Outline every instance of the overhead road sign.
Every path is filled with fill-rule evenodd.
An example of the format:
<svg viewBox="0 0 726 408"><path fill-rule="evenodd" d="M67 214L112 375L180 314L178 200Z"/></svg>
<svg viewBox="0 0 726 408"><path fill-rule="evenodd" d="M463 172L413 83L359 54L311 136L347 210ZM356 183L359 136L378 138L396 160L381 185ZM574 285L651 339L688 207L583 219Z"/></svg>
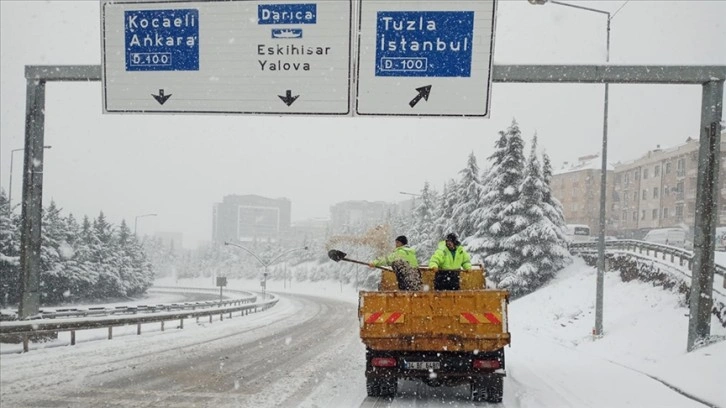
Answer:
<svg viewBox="0 0 726 408"><path fill-rule="evenodd" d="M488 117L489 113L496 6L496 0L428 1L413 1L359 0L359 31L357 53L357 95L355 110L356 115L419 116L459 116Z"/></svg>
<svg viewBox="0 0 726 408"><path fill-rule="evenodd" d="M103 107L105 112L130 112L351 115L350 95L352 0L304 0L221 0L191 1L101 0Z"/></svg>

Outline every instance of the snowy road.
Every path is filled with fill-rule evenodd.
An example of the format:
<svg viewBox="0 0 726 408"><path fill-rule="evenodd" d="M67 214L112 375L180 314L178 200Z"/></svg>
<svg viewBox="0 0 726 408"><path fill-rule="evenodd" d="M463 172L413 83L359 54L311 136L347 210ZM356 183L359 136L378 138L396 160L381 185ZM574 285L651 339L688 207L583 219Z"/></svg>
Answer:
<svg viewBox="0 0 726 408"><path fill-rule="evenodd" d="M366 397L362 372L364 349L358 338L355 306L348 302L300 296L287 296L274 308L265 312L194 328L186 327L184 331L157 333L146 336L129 336L70 347L39 350L23 355L3 355L0 400L2 407L46 407L50 406L103 407L247 407L298 406L306 402L313 406L349 406L351 398L359 403Z"/></svg>
<svg viewBox="0 0 726 408"><path fill-rule="evenodd" d="M513 408L566 407L701 407L708 406L687 398L648 376L623 366L623 362L556 341L546 331L534 326L514 331L513 346L506 349L508 373L503 404L474 404L468 400L468 386L432 388L416 382L400 381L397 397L391 401L365 398L364 349L358 338L356 306L351 300L339 300L301 295L284 294L276 307L261 313L198 325L188 324L185 329L134 335L117 336L111 341L92 341L72 347L58 347L0 356L0 404L4 407L297 407L450 407L491 406ZM512 314L520 321L539 312L519 301L512 304Z"/></svg>

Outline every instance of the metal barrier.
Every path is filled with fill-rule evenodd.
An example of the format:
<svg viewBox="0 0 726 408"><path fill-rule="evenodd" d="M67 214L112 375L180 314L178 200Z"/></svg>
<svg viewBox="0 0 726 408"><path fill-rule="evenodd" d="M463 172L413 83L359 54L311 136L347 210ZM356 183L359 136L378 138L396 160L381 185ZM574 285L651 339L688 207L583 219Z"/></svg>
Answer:
<svg viewBox="0 0 726 408"><path fill-rule="evenodd" d="M125 314L152 313L167 311L196 309L238 305L256 302L257 296L248 291L232 290L226 290L225 293L233 295L245 295L242 297L223 300L215 300L195 302L174 303L162 304L141 304L125 306L105 307L71 308L59 308L51 310L40 309L38 314L29 318L33 320L42 319L51 319L77 317L102 316ZM219 294L218 289L179 287L169 287L155 286L148 289L148 292L174 293L185 292Z"/></svg>
<svg viewBox="0 0 726 408"><path fill-rule="evenodd" d="M661 256L662 260L666 261L669 259L670 263L686 269L688 271L692 271L693 261L693 252L681 248L649 242L636 240L614 240L605 242L606 250L616 250L628 252L636 254L645 254L645 256L651 256L651 251L655 259ZM570 244L570 250L573 254L597 252L597 242L580 242ZM726 277L726 267L717 264L715 267L715 273L722 276Z"/></svg>
<svg viewBox="0 0 726 408"><path fill-rule="evenodd" d="M208 316L210 324L214 316L219 315L221 322L226 313L230 319L233 313L240 312L242 316L260 311L264 311L275 305L279 299L275 296L269 295L270 299L255 303L231 305L202 310L171 311L140 315L139 314L114 317L88 317L81 319L66 320L54 318L18 321L0 322L0 336L18 336L22 338L24 352L28 352L30 337L42 334L70 331L71 337L71 345L75 345L75 331L82 330L108 328L108 340L113 338L113 327L125 326L137 324L137 335L141 335L141 324L154 322L161 323L161 330L164 331L164 321L180 320L179 328L184 329L184 319L204 317Z"/></svg>

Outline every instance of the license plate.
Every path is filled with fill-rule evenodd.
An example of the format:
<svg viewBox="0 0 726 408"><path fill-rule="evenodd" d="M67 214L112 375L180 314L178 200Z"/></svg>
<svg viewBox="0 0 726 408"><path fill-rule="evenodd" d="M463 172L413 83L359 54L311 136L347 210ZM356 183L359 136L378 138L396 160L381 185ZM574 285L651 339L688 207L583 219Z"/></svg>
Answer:
<svg viewBox="0 0 726 408"><path fill-rule="evenodd" d="M414 362L406 362L406 368L412 370L431 370L431 369L435 370L440 368L440 362L412 361Z"/></svg>

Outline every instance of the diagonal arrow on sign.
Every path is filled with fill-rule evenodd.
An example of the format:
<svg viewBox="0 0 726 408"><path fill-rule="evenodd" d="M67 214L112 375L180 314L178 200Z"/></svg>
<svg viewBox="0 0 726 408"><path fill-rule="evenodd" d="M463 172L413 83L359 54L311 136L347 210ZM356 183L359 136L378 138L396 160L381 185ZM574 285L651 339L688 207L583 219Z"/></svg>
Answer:
<svg viewBox="0 0 726 408"><path fill-rule="evenodd" d="M163 105L172 95L173 94L165 95L164 89L160 89L159 88L158 95L151 94L152 97L161 105Z"/></svg>
<svg viewBox="0 0 726 408"><path fill-rule="evenodd" d="M291 90L286 90L286 94L285 96L279 95L277 96L288 106L289 106L300 96L298 95L294 96L293 98Z"/></svg>
<svg viewBox="0 0 726 408"><path fill-rule="evenodd" d="M428 85L421 87L415 89L419 92L418 93L409 103L410 107L412 108L416 106L416 105L422 98L427 101L429 96L432 85Z"/></svg>

